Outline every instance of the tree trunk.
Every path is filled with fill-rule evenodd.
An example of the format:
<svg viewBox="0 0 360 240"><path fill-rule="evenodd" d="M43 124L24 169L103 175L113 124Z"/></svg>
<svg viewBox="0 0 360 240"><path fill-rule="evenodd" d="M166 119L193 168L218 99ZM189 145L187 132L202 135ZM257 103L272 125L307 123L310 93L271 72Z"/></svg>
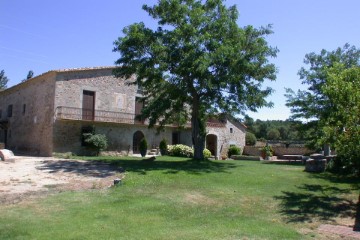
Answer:
<svg viewBox="0 0 360 240"><path fill-rule="evenodd" d="M203 115L201 112L200 108L199 99L195 98L193 102L192 117L191 121L192 129L192 139L194 147L194 159L199 160L203 160L204 158L203 151L205 146L206 128Z"/></svg>

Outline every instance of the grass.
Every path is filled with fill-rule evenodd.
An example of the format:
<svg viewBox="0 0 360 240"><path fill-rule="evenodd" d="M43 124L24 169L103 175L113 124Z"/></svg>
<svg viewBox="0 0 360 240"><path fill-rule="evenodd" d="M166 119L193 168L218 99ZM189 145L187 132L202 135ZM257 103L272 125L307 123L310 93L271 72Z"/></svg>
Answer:
<svg viewBox="0 0 360 240"><path fill-rule="evenodd" d="M183 158L161 157L151 163L132 158L97 157L99 158L85 158L90 161L105 161L124 168L127 173L122 185L105 190L96 190L76 192L64 192L44 198L28 201L15 205L0 205L0 239L315 239L319 237L316 228L323 223L335 223L340 219L354 217L359 184L359 180L323 174L310 174L303 171L304 166L267 164L251 161L214 161L198 162Z"/></svg>

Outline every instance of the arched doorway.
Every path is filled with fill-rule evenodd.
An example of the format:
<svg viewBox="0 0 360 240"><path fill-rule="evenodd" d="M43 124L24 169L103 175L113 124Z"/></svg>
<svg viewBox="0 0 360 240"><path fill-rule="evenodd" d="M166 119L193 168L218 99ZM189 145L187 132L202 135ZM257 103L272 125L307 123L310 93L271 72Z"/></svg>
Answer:
<svg viewBox="0 0 360 240"><path fill-rule="evenodd" d="M217 136L213 134L210 134L206 136L206 147L209 151L210 149L211 154L216 157L217 155Z"/></svg>
<svg viewBox="0 0 360 240"><path fill-rule="evenodd" d="M139 154L140 152L140 141L144 138L144 134L140 131L138 131L134 133L133 138L133 154Z"/></svg>

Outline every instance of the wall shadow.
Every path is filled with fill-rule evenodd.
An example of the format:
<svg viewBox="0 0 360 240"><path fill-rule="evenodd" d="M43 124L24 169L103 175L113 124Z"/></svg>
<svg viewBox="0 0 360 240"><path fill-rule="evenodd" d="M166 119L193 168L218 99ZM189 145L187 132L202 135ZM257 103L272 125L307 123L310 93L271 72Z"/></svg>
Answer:
<svg viewBox="0 0 360 240"><path fill-rule="evenodd" d="M284 215L288 222L312 222L313 219L317 219L323 221L328 221L333 222L338 217L354 217L356 210L356 202L350 200L345 197L346 194L350 194L352 189L343 189L329 185L305 184L298 187L298 191L294 192L287 191L283 191L282 195L273 197L277 200L280 200L280 212Z"/></svg>

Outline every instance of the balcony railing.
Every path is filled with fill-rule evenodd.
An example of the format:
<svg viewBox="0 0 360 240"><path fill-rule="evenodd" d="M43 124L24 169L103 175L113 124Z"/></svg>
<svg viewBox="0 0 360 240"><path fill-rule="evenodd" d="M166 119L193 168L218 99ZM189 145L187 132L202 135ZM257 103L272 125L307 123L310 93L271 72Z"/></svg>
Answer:
<svg viewBox="0 0 360 240"><path fill-rule="evenodd" d="M135 114L126 113L120 112L115 112L99 110L92 110L79 108L65 107L61 106L57 107L55 115L56 119L79 120L89 121L104 122L120 123L129 124L146 124L146 121L139 121L135 119Z"/></svg>
<svg viewBox="0 0 360 240"><path fill-rule="evenodd" d="M148 120L142 121L138 121L140 120L135 119L135 114L128 113L107 111L99 110L92 110L88 109L78 108L60 106L56 108L55 117L57 119L87 121L103 122L116 123L131 124L135 124L148 125ZM212 119L207 122L207 126L210 127L221 128L227 125L223 122ZM191 123L187 123L185 127L191 127ZM175 123L173 127L177 126Z"/></svg>

